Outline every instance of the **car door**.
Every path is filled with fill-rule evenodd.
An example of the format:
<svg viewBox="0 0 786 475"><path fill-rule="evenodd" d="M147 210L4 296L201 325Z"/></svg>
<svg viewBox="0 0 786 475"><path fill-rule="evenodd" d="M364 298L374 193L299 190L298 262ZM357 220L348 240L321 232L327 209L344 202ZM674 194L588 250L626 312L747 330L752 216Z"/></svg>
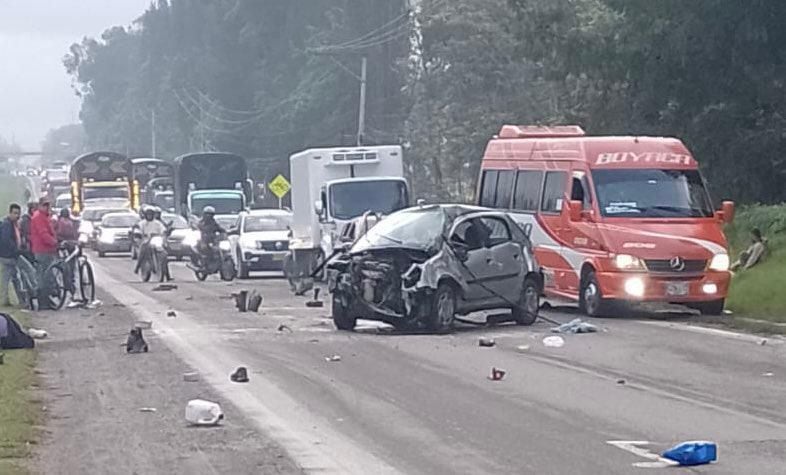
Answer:
<svg viewBox="0 0 786 475"><path fill-rule="evenodd" d="M494 292L494 298L506 302L510 300L517 301L523 282L522 270L523 266L524 251L520 243L513 241L511 231L507 222L504 218L492 215L479 218L481 222L489 232L486 247L489 251L487 258L487 272L483 284Z"/></svg>
<svg viewBox="0 0 786 475"><path fill-rule="evenodd" d="M478 236L476 232L480 223L479 219L470 218L457 221L450 236L451 245L456 249L461 261L458 271L467 283L463 296L464 300L471 303L490 298L492 294L481 284L489 277L489 267L487 263L491 258L491 251L484 244L483 239Z"/></svg>

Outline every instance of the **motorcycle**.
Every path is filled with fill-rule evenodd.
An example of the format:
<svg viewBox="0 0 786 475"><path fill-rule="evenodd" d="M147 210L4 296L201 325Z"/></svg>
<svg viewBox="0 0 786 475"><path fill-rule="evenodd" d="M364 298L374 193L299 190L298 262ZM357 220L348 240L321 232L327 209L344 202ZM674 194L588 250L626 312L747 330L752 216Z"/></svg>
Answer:
<svg viewBox="0 0 786 475"><path fill-rule="evenodd" d="M192 246L192 261L188 266L195 274L196 278L200 281L204 281L210 275L218 273L223 281L232 281L236 276L235 266L231 256L231 244L223 235L216 240L205 245L201 250L198 242Z"/></svg>
<svg viewBox="0 0 786 475"><path fill-rule="evenodd" d="M145 282L149 282L152 276L156 276L159 282L164 282L169 273L168 268L168 256L165 244L165 237L161 236L153 236L145 243L140 247L139 258L139 270L141 278Z"/></svg>

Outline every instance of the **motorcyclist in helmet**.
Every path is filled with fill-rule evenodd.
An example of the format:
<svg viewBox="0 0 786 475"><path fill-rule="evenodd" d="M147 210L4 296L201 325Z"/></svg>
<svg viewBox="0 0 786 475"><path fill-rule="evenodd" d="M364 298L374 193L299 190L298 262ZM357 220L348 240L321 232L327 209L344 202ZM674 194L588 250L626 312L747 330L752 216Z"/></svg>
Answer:
<svg viewBox="0 0 786 475"><path fill-rule="evenodd" d="M202 217L197 226L197 227L200 232L200 238L199 249L200 253L204 255L210 244L215 244L217 236L222 236L226 234L226 231L215 221L215 208L211 206L207 206L203 208Z"/></svg>
<svg viewBox="0 0 786 475"><path fill-rule="evenodd" d="M153 207L148 207L144 209L144 218L138 225L142 238L137 264L135 269L135 273L138 273L141 264L149 251L149 242L152 237L157 236L164 236L166 230L164 225L159 221L155 220L155 213Z"/></svg>

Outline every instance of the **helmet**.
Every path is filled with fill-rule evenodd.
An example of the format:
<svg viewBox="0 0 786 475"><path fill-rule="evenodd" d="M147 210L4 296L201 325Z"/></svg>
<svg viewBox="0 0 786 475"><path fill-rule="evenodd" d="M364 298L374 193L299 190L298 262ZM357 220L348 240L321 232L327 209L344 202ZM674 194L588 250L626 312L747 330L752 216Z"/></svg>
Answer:
<svg viewBox="0 0 786 475"><path fill-rule="evenodd" d="M143 209L143 214L145 218L145 219L152 220L155 216L154 209L151 207L147 207Z"/></svg>
<svg viewBox="0 0 786 475"><path fill-rule="evenodd" d="M162 212L161 208L156 206L157 207L153 207L153 209L154 215L156 219L160 219L162 214Z"/></svg>
<svg viewBox="0 0 786 475"><path fill-rule="evenodd" d="M203 210L203 214L206 215L215 215L216 211L214 207L212 206L205 206Z"/></svg>

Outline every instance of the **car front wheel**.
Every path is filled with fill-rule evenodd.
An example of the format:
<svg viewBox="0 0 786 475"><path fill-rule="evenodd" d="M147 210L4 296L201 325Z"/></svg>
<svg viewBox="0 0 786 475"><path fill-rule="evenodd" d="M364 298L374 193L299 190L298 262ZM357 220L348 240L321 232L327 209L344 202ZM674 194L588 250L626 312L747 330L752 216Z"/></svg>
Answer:
<svg viewBox="0 0 786 475"><path fill-rule="evenodd" d="M429 330L437 332L448 332L452 329L456 312L456 305L457 297L455 288L451 285L447 283L440 283L433 297L432 306L431 311L427 317L426 325Z"/></svg>

